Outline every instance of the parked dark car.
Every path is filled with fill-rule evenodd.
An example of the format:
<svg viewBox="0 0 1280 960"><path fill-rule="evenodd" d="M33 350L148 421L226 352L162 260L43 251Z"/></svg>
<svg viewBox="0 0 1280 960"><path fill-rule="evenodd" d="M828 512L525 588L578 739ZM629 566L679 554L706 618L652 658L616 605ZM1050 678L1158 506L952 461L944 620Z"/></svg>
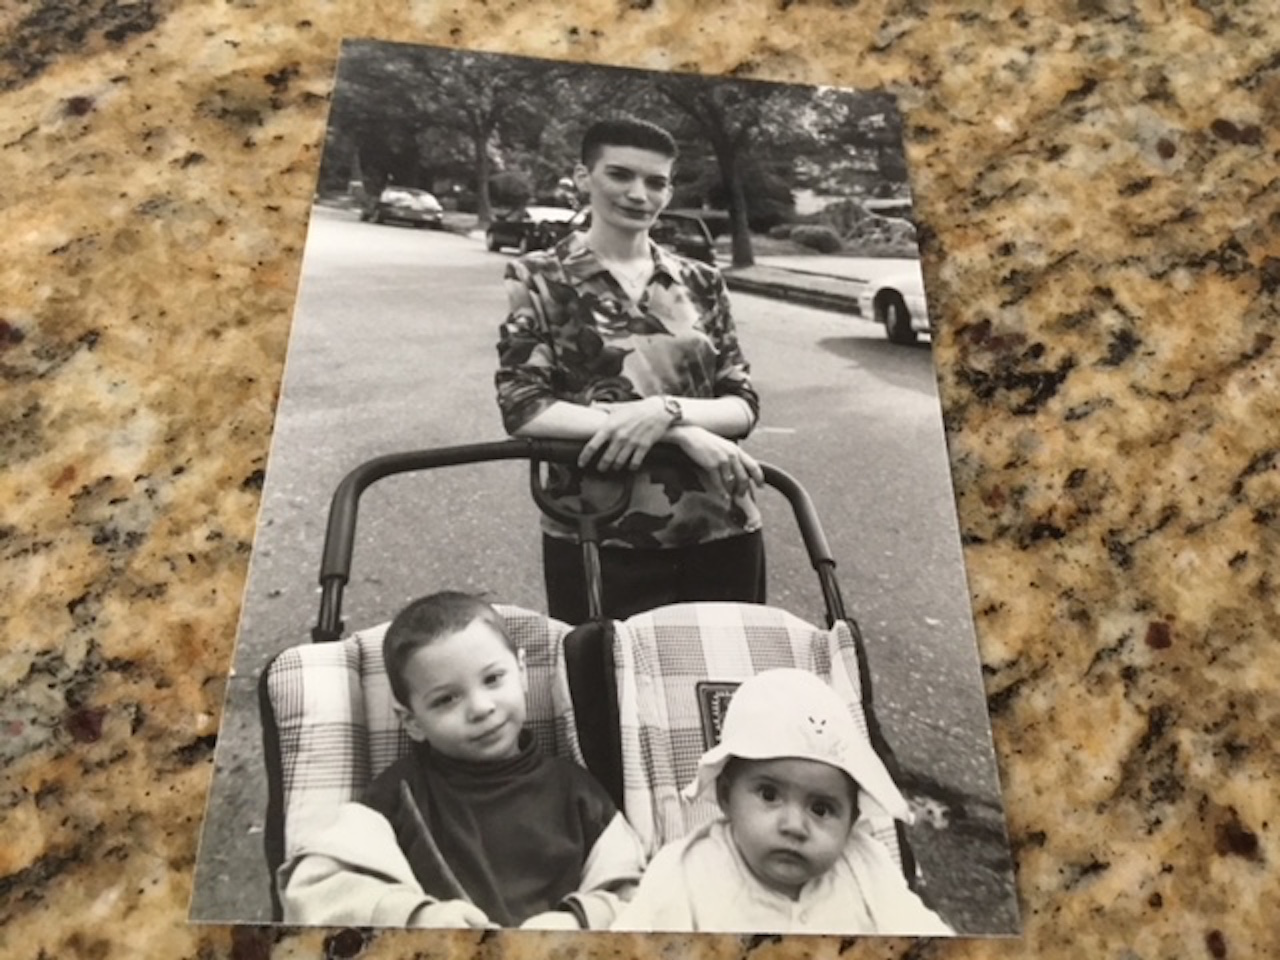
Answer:
<svg viewBox="0 0 1280 960"><path fill-rule="evenodd" d="M658 244L680 255L714 265L715 261L714 243L710 232L704 221L698 216L678 213L664 212L659 215L658 220L650 230L650 237Z"/></svg>
<svg viewBox="0 0 1280 960"><path fill-rule="evenodd" d="M515 247L521 254L550 246L567 234L569 221L574 217L575 211L570 207L535 205L524 205L496 214L486 230L486 246L491 251L497 251L505 247Z"/></svg>
<svg viewBox="0 0 1280 960"><path fill-rule="evenodd" d="M381 193L361 210L361 220L375 223L394 222L408 223L418 227L430 227L441 230L443 223L443 208L435 196L423 189L393 185L383 189Z"/></svg>
<svg viewBox="0 0 1280 960"><path fill-rule="evenodd" d="M714 242L708 228L700 217L688 214L662 211L650 231L650 237L655 243L680 255L709 264L715 264ZM561 235L565 235L571 230L586 230L590 227L591 215L590 209L584 209L576 214L569 222Z"/></svg>

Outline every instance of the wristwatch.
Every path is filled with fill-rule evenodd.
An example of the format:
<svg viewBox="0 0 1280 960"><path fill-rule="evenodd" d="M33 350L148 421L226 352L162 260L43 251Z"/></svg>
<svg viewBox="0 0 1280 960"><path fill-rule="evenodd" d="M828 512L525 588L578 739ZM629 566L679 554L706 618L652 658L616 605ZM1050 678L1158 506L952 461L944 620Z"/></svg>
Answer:
<svg viewBox="0 0 1280 960"><path fill-rule="evenodd" d="M681 405L675 398L668 395L663 395L661 399L664 411L671 417L671 426L680 423L683 419L684 414Z"/></svg>

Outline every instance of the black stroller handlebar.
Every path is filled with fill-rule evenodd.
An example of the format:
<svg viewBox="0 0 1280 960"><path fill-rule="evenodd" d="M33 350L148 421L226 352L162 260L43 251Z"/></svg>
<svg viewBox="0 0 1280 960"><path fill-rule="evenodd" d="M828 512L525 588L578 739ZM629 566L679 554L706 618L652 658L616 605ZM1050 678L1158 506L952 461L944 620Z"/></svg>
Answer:
<svg viewBox="0 0 1280 960"><path fill-rule="evenodd" d="M339 640L343 630L341 607L343 589L349 580L360 497L370 485L388 476L449 466L504 460L524 460L536 462L575 464L584 445L582 441L516 438L497 441L408 451L380 456L356 466L340 482L331 501L319 580L322 590L318 622L312 631L313 641ZM834 574L835 564L810 496L793 477L777 467L761 462L766 484L780 492L790 503L812 565L818 575L829 625L847 618ZM648 453L648 462L671 464L686 462L683 454L672 447L655 447Z"/></svg>

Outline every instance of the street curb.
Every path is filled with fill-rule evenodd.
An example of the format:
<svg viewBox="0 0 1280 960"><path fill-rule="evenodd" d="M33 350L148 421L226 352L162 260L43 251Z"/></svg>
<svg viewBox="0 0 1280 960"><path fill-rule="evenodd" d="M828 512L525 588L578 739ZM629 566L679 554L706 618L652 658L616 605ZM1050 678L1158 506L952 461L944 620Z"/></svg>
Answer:
<svg viewBox="0 0 1280 960"><path fill-rule="evenodd" d="M861 316L861 312L855 298L805 287L779 284L736 276L730 271L726 271L722 274L729 289L800 304L830 311Z"/></svg>

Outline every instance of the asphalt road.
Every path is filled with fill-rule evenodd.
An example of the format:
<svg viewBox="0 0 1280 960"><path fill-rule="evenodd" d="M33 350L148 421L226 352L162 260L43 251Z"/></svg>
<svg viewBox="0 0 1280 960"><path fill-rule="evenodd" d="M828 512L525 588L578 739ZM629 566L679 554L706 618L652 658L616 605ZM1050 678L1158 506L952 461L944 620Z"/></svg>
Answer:
<svg viewBox="0 0 1280 960"><path fill-rule="evenodd" d="M215 843L220 886L239 889L236 847L256 848L261 823L260 752L252 683L274 652L309 639L318 596L316 578L329 496L344 474L363 460L392 451L503 438L493 394L496 334L506 303L500 279L507 254L488 253L478 238L361 223L353 213L316 207L309 232L297 306L219 754L217 782L237 785L235 799L214 805L205 843ZM762 422L746 445L753 454L794 474L813 497L835 556L846 604L864 631L881 724L910 777L992 808L998 791L960 553L929 347L893 347L878 326L858 318L735 293L732 307L763 403ZM528 499L523 462L451 468L383 481L369 490L361 506L352 576L344 604L347 625L355 628L386 620L408 599L447 586L538 609L542 607L536 509ZM818 624L822 619L821 594L784 498L768 491L764 496L771 602Z"/></svg>

